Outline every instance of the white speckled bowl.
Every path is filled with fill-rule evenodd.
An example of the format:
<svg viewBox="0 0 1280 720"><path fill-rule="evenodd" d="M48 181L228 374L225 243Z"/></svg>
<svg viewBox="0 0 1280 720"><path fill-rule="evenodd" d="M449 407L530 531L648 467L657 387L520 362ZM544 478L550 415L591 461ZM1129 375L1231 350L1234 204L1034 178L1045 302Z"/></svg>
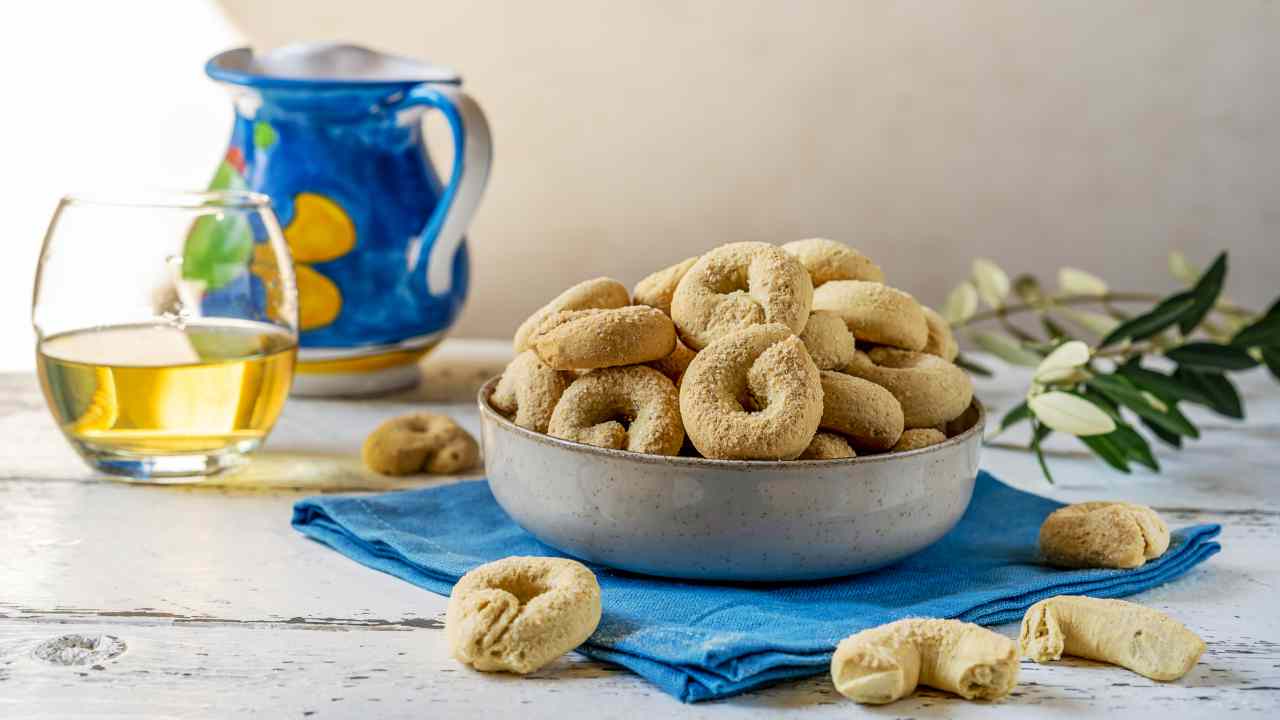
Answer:
<svg viewBox="0 0 1280 720"><path fill-rule="evenodd" d="M977 400L956 424L966 429L943 443L916 451L838 460L792 461L731 461L647 455L599 448L532 432L510 422L489 404L496 378L481 387L479 398L485 466L492 492L507 514L542 542L581 559L639 573L691 579L770 581L828 578L866 571L895 562L930 545L955 526L970 501L978 468L984 413Z"/></svg>

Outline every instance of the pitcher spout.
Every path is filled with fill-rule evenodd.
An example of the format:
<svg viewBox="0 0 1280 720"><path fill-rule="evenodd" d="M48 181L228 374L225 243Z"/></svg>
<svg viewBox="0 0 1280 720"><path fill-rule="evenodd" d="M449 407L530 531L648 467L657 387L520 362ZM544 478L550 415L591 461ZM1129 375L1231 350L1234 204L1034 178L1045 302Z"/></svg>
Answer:
<svg viewBox="0 0 1280 720"><path fill-rule="evenodd" d="M422 83L460 84L461 79L457 72L449 68L413 59L381 52L357 45L337 43L298 43L260 53L249 47L235 48L216 55L207 62L206 71L209 76L221 82L260 88L303 87L314 90L336 87L380 85L408 87Z"/></svg>

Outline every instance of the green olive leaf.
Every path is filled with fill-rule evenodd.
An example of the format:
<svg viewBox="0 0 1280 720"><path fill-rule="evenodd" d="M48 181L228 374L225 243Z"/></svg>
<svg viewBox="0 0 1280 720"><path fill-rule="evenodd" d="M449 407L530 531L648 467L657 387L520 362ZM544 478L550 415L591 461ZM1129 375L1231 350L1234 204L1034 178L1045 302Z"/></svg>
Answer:
<svg viewBox="0 0 1280 720"><path fill-rule="evenodd" d="M1171 432L1156 424L1151 422L1144 418L1139 418L1142 424L1159 439L1171 447L1177 449L1181 449L1182 445L1182 436Z"/></svg>
<svg viewBox="0 0 1280 720"><path fill-rule="evenodd" d="M1210 403L1208 396L1196 385L1182 378L1141 367L1137 362L1129 362L1118 367L1116 372L1126 378L1138 388L1152 393L1166 402L1181 400L1206 405Z"/></svg>
<svg viewBox="0 0 1280 720"><path fill-rule="evenodd" d="M982 377L994 377L994 372L961 353L953 360L953 364L963 369L972 374Z"/></svg>
<svg viewBox="0 0 1280 720"><path fill-rule="evenodd" d="M1185 285L1189 287L1195 284L1201 273L1199 269L1190 263L1182 252L1178 250L1174 250L1169 253L1168 262L1170 274Z"/></svg>
<svg viewBox="0 0 1280 720"><path fill-rule="evenodd" d="M977 291L982 300L992 308L998 308L1002 307L1011 287L1007 274L994 262L985 258L978 258L973 261L972 272Z"/></svg>
<svg viewBox="0 0 1280 720"><path fill-rule="evenodd" d="M1049 337L1053 340L1068 340L1073 339L1072 335L1047 313L1042 313L1039 318L1042 326Z"/></svg>
<svg viewBox="0 0 1280 720"><path fill-rule="evenodd" d="M1032 413L1028 405L1025 401L1020 403L1007 412L1003 417L1000 424L1000 430L1002 431L1022 421L1031 419Z"/></svg>
<svg viewBox="0 0 1280 720"><path fill-rule="evenodd" d="M1107 436L1114 444L1123 450L1128 458L1144 466L1153 471L1159 472L1160 468L1148 441L1127 424L1118 423L1117 428L1114 432Z"/></svg>
<svg viewBox="0 0 1280 720"><path fill-rule="evenodd" d="M1111 434L1105 435L1081 436L1077 438L1094 453L1112 467L1126 474L1131 472L1128 465L1127 453L1111 439Z"/></svg>
<svg viewBox="0 0 1280 720"><path fill-rule="evenodd" d="M1061 291L1071 295L1102 296L1108 292L1108 287L1104 281L1088 272L1072 267L1064 267L1059 270L1058 277L1058 284Z"/></svg>
<svg viewBox="0 0 1280 720"><path fill-rule="evenodd" d="M1100 344L1101 348L1126 340L1138 341L1153 336L1178 323L1180 319L1196 305L1196 298L1191 290L1168 297L1146 313L1129 319L1123 322L1105 337Z"/></svg>
<svg viewBox="0 0 1280 720"><path fill-rule="evenodd" d="M1219 414L1234 419L1241 419L1245 417L1241 397L1232 382L1222 372L1201 371L1186 367L1179 367L1173 375L1174 379L1200 392L1204 398L1203 402L1197 400Z"/></svg>
<svg viewBox="0 0 1280 720"><path fill-rule="evenodd" d="M1068 307L1059 307L1054 310L1071 322L1101 337L1105 337L1114 331L1120 325L1120 321L1110 316L1095 312L1080 310Z"/></svg>
<svg viewBox="0 0 1280 720"><path fill-rule="evenodd" d="M1085 381L1087 385L1096 390L1112 401L1129 409L1139 416L1159 425L1171 432L1190 437L1199 437L1199 432L1176 407L1164 406L1163 409L1152 404L1146 395L1125 378L1117 375L1097 375Z"/></svg>
<svg viewBox="0 0 1280 720"><path fill-rule="evenodd" d="M976 313L978 305L978 296L977 291L971 283L966 281L954 288L949 294L943 306L942 314L949 324L958 325L968 320Z"/></svg>
<svg viewBox="0 0 1280 720"><path fill-rule="evenodd" d="M999 333L985 331L973 332L972 339L977 346L1011 364L1032 367L1038 366L1041 361L1041 356L1026 348L1010 336Z"/></svg>
<svg viewBox="0 0 1280 720"><path fill-rule="evenodd" d="M1185 344L1167 351L1164 355L1180 366L1187 366L1194 369L1214 371L1229 371L1249 369L1257 365L1258 361L1242 347L1204 342L1194 342Z"/></svg>
<svg viewBox="0 0 1280 720"><path fill-rule="evenodd" d="M1221 293L1227 270L1227 254L1224 250L1216 259L1200 278L1190 292L1195 300L1192 305L1179 319L1178 324L1182 333L1187 334L1194 330L1216 304Z"/></svg>
<svg viewBox="0 0 1280 720"><path fill-rule="evenodd" d="M1270 347L1260 349L1264 361L1268 369L1278 382L1280 379L1280 347Z"/></svg>
<svg viewBox="0 0 1280 720"><path fill-rule="evenodd" d="M1231 339L1230 344L1239 347L1248 347L1269 346L1280 347L1280 300L1276 300L1264 315L1245 327L1237 331Z"/></svg>

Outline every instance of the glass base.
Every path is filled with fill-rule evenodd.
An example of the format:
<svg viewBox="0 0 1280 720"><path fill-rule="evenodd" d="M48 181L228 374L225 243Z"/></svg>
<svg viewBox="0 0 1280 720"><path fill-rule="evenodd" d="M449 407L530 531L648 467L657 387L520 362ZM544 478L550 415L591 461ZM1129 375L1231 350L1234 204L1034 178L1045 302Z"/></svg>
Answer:
<svg viewBox="0 0 1280 720"><path fill-rule="evenodd" d="M207 478L244 465L248 460L247 454L261 445L261 440L245 440L219 451L165 455L138 454L98 446L72 439L72 443L87 463L96 470L123 481L146 484L185 484L202 482Z"/></svg>

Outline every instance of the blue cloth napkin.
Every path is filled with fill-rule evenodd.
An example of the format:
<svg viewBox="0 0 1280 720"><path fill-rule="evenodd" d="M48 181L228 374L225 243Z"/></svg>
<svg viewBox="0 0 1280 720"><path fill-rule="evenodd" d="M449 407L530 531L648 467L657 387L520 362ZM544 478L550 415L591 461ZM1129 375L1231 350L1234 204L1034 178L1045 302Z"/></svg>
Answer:
<svg viewBox="0 0 1280 720"><path fill-rule="evenodd" d="M782 680L826 672L835 644L858 630L910 616L946 617L984 624L1016 622L1035 601L1060 594L1085 594L1100 597L1127 596L1173 580L1219 551L1219 525L1200 525L1176 531L1167 554L1135 570L1057 570L1036 562L1038 530L1043 519L1061 504L1011 488L982 471L967 513L949 534L919 554L879 571L828 581L770 584L677 582L593 566L602 589L603 618L595 634L579 649L583 654L629 668L684 702L726 697ZM363 564L445 596L460 576L477 565L511 555L561 555L522 530L500 509L483 480L433 488L368 496L327 496L305 499L294 505L293 527Z"/></svg>

